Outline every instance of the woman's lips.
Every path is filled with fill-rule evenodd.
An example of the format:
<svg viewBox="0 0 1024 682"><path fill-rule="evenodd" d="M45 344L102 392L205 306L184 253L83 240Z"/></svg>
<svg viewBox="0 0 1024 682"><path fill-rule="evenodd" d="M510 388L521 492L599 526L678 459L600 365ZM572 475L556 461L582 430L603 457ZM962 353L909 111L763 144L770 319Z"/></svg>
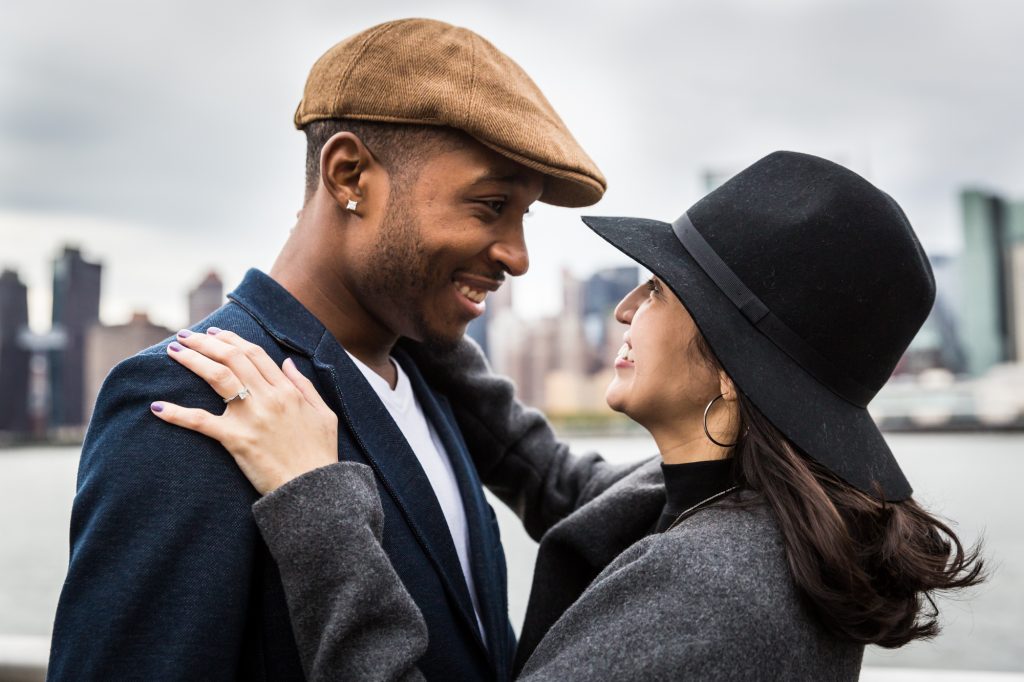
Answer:
<svg viewBox="0 0 1024 682"><path fill-rule="evenodd" d="M626 341L619 350L614 364L615 368L630 368L634 366L633 348Z"/></svg>

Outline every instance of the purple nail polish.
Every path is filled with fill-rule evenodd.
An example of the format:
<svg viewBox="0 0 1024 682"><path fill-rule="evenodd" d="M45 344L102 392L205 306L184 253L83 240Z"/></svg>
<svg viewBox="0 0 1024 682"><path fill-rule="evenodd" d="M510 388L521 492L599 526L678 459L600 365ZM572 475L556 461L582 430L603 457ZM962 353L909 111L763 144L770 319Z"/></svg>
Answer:
<svg viewBox="0 0 1024 682"><path fill-rule="evenodd" d="M178 332L178 336L182 338L186 338L192 335L191 331L187 329L183 329Z"/></svg>
<svg viewBox="0 0 1024 682"><path fill-rule="evenodd" d="M151 405L151 410L155 412L162 412L164 408L164 405L160 402L153 402Z"/></svg>
<svg viewBox="0 0 1024 682"><path fill-rule="evenodd" d="M207 330L207 334L215 335L221 331L222 331L220 328L216 327L209 327Z"/></svg>
<svg viewBox="0 0 1024 682"><path fill-rule="evenodd" d="M182 345L177 342L171 342L169 346L172 351L177 352L178 352L184 349Z"/></svg>

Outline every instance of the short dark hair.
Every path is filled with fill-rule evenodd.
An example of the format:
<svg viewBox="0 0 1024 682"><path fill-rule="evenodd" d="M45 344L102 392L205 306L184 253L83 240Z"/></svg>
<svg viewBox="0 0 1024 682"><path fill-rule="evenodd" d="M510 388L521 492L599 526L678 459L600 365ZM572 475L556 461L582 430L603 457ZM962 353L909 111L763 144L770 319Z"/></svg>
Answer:
<svg viewBox="0 0 1024 682"><path fill-rule="evenodd" d="M415 179L427 159L434 155L465 146L471 138L463 132L450 127L343 119L323 119L308 123L302 129L307 138L305 202L315 193L320 181L320 157L323 147L330 138L341 132L349 132L358 137L390 174L393 182L403 183Z"/></svg>

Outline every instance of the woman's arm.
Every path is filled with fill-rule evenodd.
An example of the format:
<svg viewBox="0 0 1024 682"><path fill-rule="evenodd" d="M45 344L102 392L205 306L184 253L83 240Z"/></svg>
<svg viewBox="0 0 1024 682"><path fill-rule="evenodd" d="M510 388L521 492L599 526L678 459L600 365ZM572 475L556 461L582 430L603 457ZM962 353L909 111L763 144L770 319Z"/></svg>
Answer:
<svg viewBox="0 0 1024 682"><path fill-rule="evenodd" d="M525 406L514 397L515 386L510 380L493 372L479 347L465 336L454 350L437 351L407 339L401 340L399 347L408 353L428 381L448 398L482 481L520 517L530 535L538 540L550 527L601 492L637 466L611 466L595 453L578 456L571 453L567 444L559 440L542 412Z"/></svg>
<svg viewBox="0 0 1024 682"><path fill-rule="evenodd" d="M252 508L258 527L279 567L297 644L307 678L314 682L333 680L423 680L423 676L414 665L427 650L428 634L426 623L381 546L383 512L371 469L359 463L343 462L319 468L294 479L257 501Z"/></svg>
<svg viewBox="0 0 1024 682"><path fill-rule="evenodd" d="M257 524L278 565L304 672L309 680L415 680L423 678L415 666L428 647L426 623L381 546L383 513L372 471L364 465L337 461L337 418L320 397L312 384L287 360L282 371L262 349L225 330L214 334L191 334L170 347L167 353L206 381L225 400L248 388L247 398L232 398L222 415L161 401L151 405L155 415L164 421L196 431L220 441L258 492L265 496L252 505Z"/></svg>

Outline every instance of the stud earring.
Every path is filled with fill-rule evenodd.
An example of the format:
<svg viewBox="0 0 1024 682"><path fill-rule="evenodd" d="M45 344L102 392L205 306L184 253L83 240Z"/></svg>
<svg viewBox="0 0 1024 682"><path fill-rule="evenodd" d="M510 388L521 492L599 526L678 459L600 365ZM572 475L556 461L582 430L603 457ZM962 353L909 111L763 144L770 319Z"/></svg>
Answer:
<svg viewBox="0 0 1024 682"><path fill-rule="evenodd" d="M345 208L350 211L355 212L358 204L356 200L349 199Z"/></svg>

